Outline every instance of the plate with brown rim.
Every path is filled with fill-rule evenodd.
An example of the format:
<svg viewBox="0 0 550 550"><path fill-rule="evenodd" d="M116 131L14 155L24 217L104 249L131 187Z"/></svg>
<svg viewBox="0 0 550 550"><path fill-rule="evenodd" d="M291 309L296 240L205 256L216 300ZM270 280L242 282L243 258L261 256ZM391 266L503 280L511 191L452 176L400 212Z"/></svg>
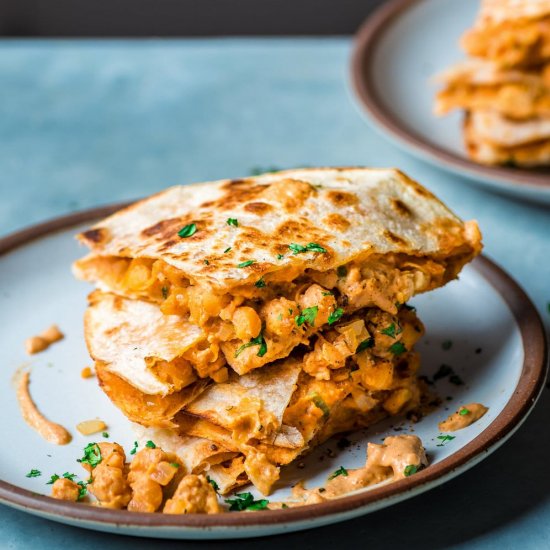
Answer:
<svg viewBox="0 0 550 550"><path fill-rule="evenodd" d="M412 154L437 166L468 178L471 182L490 190L550 205L550 168L537 170L486 166L475 163L467 157L462 138L462 113L455 112L445 117L438 117L433 114L434 97L438 87L433 81L434 76L466 56L460 49L458 41L463 32L472 25L479 5L479 0L391 0L386 2L365 21L356 35L351 66L351 74L354 91L362 109L375 128L397 145Z"/></svg>
<svg viewBox="0 0 550 550"><path fill-rule="evenodd" d="M363 466L367 441L381 442L386 435L415 432L424 442L431 465L404 480L364 489L325 503L274 511L238 512L209 515L178 515L148 514L104 509L82 503L59 501L48 497L50 475L68 471L84 478L84 472L76 462L86 444L99 439L80 435L74 428L79 421L99 417L108 424L109 441L118 441L129 451L134 439L128 422L100 391L94 379L81 379L80 370L90 363L83 339L82 320L89 286L72 278L70 263L82 254L74 233L122 205L68 215L0 239L0 307L4 321L0 341L0 391L3 403L3 436L11 445L0 457L0 502L28 513L75 526L122 534L181 539L212 539L262 536L311 528L350 519L396 503L429 490L466 471L501 446L517 430L533 408L543 386L546 370L546 342L540 318L524 292L507 274L487 258L480 257L464 270L459 280L413 300L428 331L419 345L422 358L422 373L431 378L442 364L451 365L463 384L452 383L448 377L439 379L434 386L444 405L414 424L404 418L387 420L370 429L347 435L345 440L332 439L295 465L286 468L270 500L287 499L290 486L303 479L309 487L321 486L335 469ZM31 392L40 409L50 418L68 427L74 441L62 447L46 443L22 421L12 381L14 373L23 367L31 371ZM441 443L437 424L458 407L469 402L481 402L490 408L487 414L472 426L454 433L456 439ZM24 340L53 323L59 324L66 337L41 354L28 357L24 350ZM33 468L41 473L35 477L26 477Z"/></svg>

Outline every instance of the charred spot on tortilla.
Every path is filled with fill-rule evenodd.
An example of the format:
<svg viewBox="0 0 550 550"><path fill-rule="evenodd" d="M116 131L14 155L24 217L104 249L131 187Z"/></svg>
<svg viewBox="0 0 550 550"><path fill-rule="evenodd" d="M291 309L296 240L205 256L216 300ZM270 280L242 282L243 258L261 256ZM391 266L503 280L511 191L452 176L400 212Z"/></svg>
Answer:
<svg viewBox="0 0 550 550"><path fill-rule="evenodd" d="M357 196L351 193L342 191L328 191L326 194L327 199L334 205L339 207L348 206L352 206L358 204L359 200Z"/></svg>
<svg viewBox="0 0 550 550"><path fill-rule="evenodd" d="M274 208L269 204L257 201L259 202L254 202L248 203L244 205L244 209L248 212L259 215L262 215L272 210Z"/></svg>
<svg viewBox="0 0 550 550"><path fill-rule="evenodd" d="M86 231L82 234L84 239L88 241L92 242L96 244L105 243L109 240L110 234L108 228L98 227Z"/></svg>

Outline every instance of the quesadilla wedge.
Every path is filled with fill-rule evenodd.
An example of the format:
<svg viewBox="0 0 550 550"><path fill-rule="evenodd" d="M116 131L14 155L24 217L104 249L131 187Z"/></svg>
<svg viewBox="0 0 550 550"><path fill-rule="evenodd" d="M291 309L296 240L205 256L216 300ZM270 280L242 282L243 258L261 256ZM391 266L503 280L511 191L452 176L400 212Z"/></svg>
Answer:
<svg viewBox="0 0 550 550"><path fill-rule="evenodd" d="M78 237L92 252L74 265L76 275L97 284L102 290L155 305L167 316L175 315L201 329L205 339L198 338L184 354L199 376L223 379L222 365L227 364L240 375L288 356L297 345L306 344L317 333L357 310L374 306L392 314L414 294L436 288L456 277L462 266L480 251L480 235L475 222L463 223L425 189L396 170L354 169L310 169L287 171L238 180L228 180L171 188L112 215Z"/></svg>

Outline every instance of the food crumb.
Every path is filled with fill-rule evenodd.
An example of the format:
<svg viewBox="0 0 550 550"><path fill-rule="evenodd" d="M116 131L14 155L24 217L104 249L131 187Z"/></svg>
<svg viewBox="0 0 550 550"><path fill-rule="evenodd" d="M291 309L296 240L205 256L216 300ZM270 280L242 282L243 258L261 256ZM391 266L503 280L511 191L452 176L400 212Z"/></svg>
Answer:
<svg viewBox="0 0 550 550"><path fill-rule="evenodd" d="M81 370L81 377L84 379L92 378L94 375L93 371L92 371L91 367L87 366Z"/></svg>
<svg viewBox="0 0 550 550"><path fill-rule="evenodd" d="M26 352L30 355L38 353L47 349L52 344L64 338L64 335L57 326L54 324L40 334L29 338L25 342L25 346Z"/></svg>
<svg viewBox="0 0 550 550"><path fill-rule="evenodd" d="M77 424L76 429L83 435L90 435L101 432L105 432L107 426L104 421L97 419L89 420L81 422Z"/></svg>

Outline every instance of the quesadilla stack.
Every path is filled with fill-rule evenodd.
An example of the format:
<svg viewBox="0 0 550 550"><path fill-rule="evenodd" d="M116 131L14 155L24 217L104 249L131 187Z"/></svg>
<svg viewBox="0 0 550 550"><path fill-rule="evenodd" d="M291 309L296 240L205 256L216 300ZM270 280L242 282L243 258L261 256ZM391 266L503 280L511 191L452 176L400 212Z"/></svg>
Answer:
<svg viewBox="0 0 550 550"><path fill-rule="evenodd" d="M279 476L279 469L334 434L370 425L384 417L417 408L421 395L416 375L420 360L413 347L424 330L414 310L405 303L415 294L437 288L452 280L481 249L480 234L475 222L462 222L428 191L396 170L352 169L297 169L242 179L173 187L118 212L78 236L92 251L73 265L77 277L96 283L85 317L85 335L102 389L130 420L142 426L139 436L181 456L192 472L207 471L224 492L250 480L266 495Z"/></svg>
<svg viewBox="0 0 550 550"><path fill-rule="evenodd" d="M461 45L471 58L450 68L438 78L445 86L436 96L435 114L445 114L454 109L463 109L465 113L463 132L467 151L471 159L484 164L495 165L499 164L531 167L550 164L550 0L483 0L474 26L463 35Z"/></svg>

